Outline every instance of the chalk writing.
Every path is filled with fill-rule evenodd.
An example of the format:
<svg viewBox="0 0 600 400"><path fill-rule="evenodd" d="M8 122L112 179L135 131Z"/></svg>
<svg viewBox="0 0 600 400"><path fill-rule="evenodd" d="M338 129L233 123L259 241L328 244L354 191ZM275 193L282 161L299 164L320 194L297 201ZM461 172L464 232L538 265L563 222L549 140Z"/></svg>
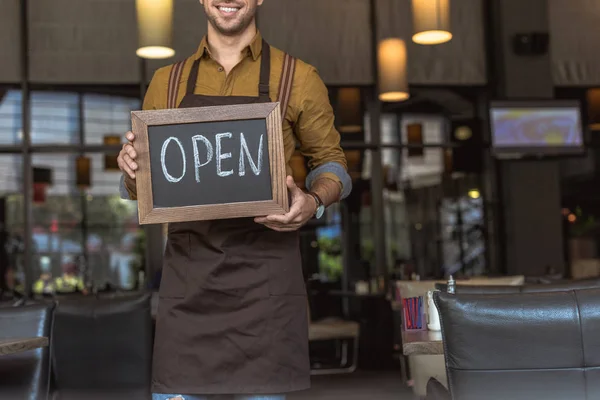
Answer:
<svg viewBox="0 0 600 400"><path fill-rule="evenodd" d="M214 135L214 145L205 135L197 134L191 137L193 152L193 159L195 182L201 183L201 169L210 164L215 160L216 174L220 177L227 177L235 174L233 168L227 169L226 161L232 158L232 152L224 152L224 148L231 148L230 144L233 137L232 132L225 132ZM186 153L182 143L178 138L170 136L164 141L161 148L160 160L162 171L165 178L168 182L174 183L178 183L185 177L187 170ZM239 159L237 175L241 177L246 175L246 160L255 176L261 175L264 157L264 134L260 134L258 149L255 159L252 155L246 138L244 134L240 132L239 139ZM180 151L183 162L182 171L179 177L172 176L167 167L167 150L172 140L176 143Z"/></svg>
<svg viewBox="0 0 600 400"><path fill-rule="evenodd" d="M180 181L185 176L186 170L186 161L185 152L182 144L177 137L169 137L163 144L161 150L161 164L163 173L165 177L169 182L176 183ZM180 177L176 178L170 175L167 169L165 161L166 157L166 153L168 145L173 139L177 143L180 149L183 161L182 173Z"/></svg>

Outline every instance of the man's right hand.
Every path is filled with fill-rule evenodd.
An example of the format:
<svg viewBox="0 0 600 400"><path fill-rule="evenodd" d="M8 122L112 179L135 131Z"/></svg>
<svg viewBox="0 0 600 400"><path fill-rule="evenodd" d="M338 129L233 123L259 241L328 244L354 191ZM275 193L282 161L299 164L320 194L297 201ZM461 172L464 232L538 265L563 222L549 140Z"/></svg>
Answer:
<svg viewBox="0 0 600 400"><path fill-rule="evenodd" d="M124 144L122 149L119 154L117 159L120 170L127 174L131 179L135 179L135 172L138 168L138 165L135 161L137 155L135 149L134 151L133 143L135 136L130 130L125 136L129 143Z"/></svg>

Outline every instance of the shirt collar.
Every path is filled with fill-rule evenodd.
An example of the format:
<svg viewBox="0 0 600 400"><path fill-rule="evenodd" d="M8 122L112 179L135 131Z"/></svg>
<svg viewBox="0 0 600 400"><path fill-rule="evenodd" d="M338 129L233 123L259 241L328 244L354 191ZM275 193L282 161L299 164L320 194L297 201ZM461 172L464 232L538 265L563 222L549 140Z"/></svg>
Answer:
<svg viewBox="0 0 600 400"><path fill-rule="evenodd" d="M243 49L244 55L248 55L248 51L252 57L255 62L261 54L262 50L263 43L261 34L258 31L257 33L247 48ZM194 60L200 58L204 56L210 56L210 50L208 44L207 36L205 35L202 40L197 51L194 56Z"/></svg>

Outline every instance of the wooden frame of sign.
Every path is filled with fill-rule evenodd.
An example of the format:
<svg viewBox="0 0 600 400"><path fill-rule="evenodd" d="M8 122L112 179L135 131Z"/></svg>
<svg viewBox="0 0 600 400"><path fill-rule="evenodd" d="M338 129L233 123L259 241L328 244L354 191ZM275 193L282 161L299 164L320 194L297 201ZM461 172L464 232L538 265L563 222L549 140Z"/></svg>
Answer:
<svg viewBox="0 0 600 400"><path fill-rule="evenodd" d="M136 138L133 144L137 154L136 188L137 192L139 223L146 224L209 220L261 216L273 214L282 214L289 211L289 201L286 180L286 167L279 102L221 106L139 111L132 111L132 129ZM267 150L271 190L267 200L226 202L211 204L168 206L155 205L155 195L153 188L151 156L156 153L156 148L151 155L151 139L149 133L153 127L185 125L203 123L228 123L234 121L262 120L266 124ZM197 143L194 143L194 166L196 173L196 179L199 183L199 169ZM162 145L161 161L164 172L165 144ZM214 159L212 150L207 150L206 159ZM184 157L185 153L180 141L176 141ZM239 176L251 176L252 172L240 172ZM244 153L250 158L247 144ZM183 160L183 176L187 165ZM242 169L242 155L240 155L240 170ZM262 140L258 151L262 151ZM208 188L212 192L219 188ZM177 135L177 131L173 129L173 135ZM220 155L219 161L225 157ZM189 193L189 189L181 193ZM252 164L255 172L257 167ZM222 148L217 144L217 150ZM233 177L238 178L234 172Z"/></svg>

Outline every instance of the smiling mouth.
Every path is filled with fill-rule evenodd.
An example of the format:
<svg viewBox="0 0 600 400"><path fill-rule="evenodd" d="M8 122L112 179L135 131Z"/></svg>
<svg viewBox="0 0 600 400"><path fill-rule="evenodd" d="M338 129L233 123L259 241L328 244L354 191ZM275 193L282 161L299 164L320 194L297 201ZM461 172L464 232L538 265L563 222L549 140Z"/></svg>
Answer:
<svg viewBox="0 0 600 400"><path fill-rule="evenodd" d="M222 13L226 15L232 15L236 13L240 10L240 7L224 6L217 6L217 9Z"/></svg>

